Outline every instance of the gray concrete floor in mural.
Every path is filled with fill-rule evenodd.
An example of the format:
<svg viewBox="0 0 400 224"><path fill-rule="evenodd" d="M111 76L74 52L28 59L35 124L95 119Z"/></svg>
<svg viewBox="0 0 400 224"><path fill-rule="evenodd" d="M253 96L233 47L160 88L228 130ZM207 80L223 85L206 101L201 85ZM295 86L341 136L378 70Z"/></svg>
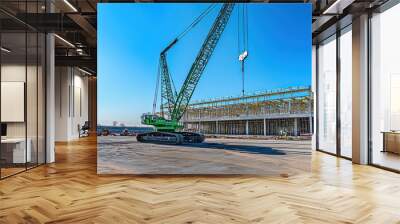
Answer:
<svg viewBox="0 0 400 224"><path fill-rule="evenodd" d="M303 141L268 140L246 139L236 139L210 138L199 144L175 145L167 145L136 142L136 137L110 136L98 137L98 157L97 170L98 174L132 174L136 175L147 174L170 174L174 175L188 174L192 174L196 175L201 174L208 175L212 174L223 175L260 175L264 176L273 175L287 176L310 171L311 157L311 141Z"/></svg>

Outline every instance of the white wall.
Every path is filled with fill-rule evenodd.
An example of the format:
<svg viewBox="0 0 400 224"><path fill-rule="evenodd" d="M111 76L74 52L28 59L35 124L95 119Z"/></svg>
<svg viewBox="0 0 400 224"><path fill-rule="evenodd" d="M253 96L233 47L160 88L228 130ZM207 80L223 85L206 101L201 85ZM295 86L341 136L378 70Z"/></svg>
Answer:
<svg viewBox="0 0 400 224"><path fill-rule="evenodd" d="M28 72L29 86L36 86L36 80L32 80L30 76L32 74L36 74L36 67L32 66L28 66L17 64L5 64L1 66L1 82L22 82L26 83L26 71ZM7 133L8 137L25 137L25 122L7 122ZM27 103L29 107L34 107L36 112L36 88L27 88ZM34 124L28 123L28 136L29 138L29 132L32 128L32 130L36 130L36 123L37 115L28 110L27 117L29 122L34 122ZM8 108L1 108L2 110L6 110ZM31 105L32 101L35 103Z"/></svg>
<svg viewBox="0 0 400 224"><path fill-rule="evenodd" d="M26 69L25 64L23 65L13 64L9 64L7 65L2 65L1 68L1 81L4 82L12 81L25 82ZM7 123L7 133L8 137L25 137L25 123L23 122L10 122L12 123ZM1 108L1 110L5 110L8 108Z"/></svg>
<svg viewBox="0 0 400 224"><path fill-rule="evenodd" d="M70 141L79 138L78 125L82 126L88 119L88 78L76 68L68 67L56 67L55 98L55 141Z"/></svg>
<svg viewBox="0 0 400 224"><path fill-rule="evenodd" d="M83 73L76 74L77 69L76 71L75 69L74 81L73 85L74 85L73 91L74 96L71 97L74 101L73 103L72 101L73 108L71 108L72 115L71 124L71 128L72 126L71 132L72 138L78 138L79 136L78 128L77 127L78 125L82 126L85 122L86 121L88 121L88 77L83 77L81 74Z"/></svg>

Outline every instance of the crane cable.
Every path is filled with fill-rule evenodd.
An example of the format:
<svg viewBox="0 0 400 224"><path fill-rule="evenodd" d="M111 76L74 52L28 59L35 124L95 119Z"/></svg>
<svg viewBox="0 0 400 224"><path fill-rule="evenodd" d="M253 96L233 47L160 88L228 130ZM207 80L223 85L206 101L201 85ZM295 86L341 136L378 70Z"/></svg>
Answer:
<svg viewBox="0 0 400 224"><path fill-rule="evenodd" d="M238 33L237 36L238 50L238 54L240 54L244 51L248 50L248 11L247 4L243 3L245 4L239 5L238 6L238 18L237 29Z"/></svg>
<svg viewBox="0 0 400 224"><path fill-rule="evenodd" d="M189 26L181 33L178 35L177 39L181 39L183 37L192 29L207 15L217 6L214 4L212 4L206 8Z"/></svg>
<svg viewBox="0 0 400 224"><path fill-rule="evenodd" d="M155 96L154 94L153 109L152 114L155 115L156 111L157 103L158 93L160 81L161 72L160 71L161 67L160 69L160 65L159 63L158 67L156 83ZM162 110L162 102L161 102L160 101L161 109L160 111L163 113ZM162 101L162 96L161 98L160 96L161 99L160 100Z"/></svg>
<svg viewBox="0 0 400 224"><path fill-rule="evenodd" d="M245 44L245 49L247 52L248 48L248 10L247 6L249 5L245 4L244 15L245 13L244 24L245 28L244 28Z"/></svg>
<svg viewBox="0 0 400 224"><path fill-rule="evenodd" d="M173 90L174 92L173 93L175 97L177 95L177 93L174 82L171 76L170 79L172 84Z"/></svg>
<svg viewBox="0 0 400 224"><path fill-rule="evenodd" d="M206 16L216 7L216 4L210 4L193 22L182 32L180 33L176 39L178 39L178 40L182 38L192 29ZM177 94L174 82L171 76L171 80L173 87L175 96Z"/></svg>
<svg viewBox="0 0 400 224"><path fill-rule="evenodd" d="M237 10L238 14L237 19L238 17L237 24L237 46L238 46L237 50L237 54L240 55L241 53L241 49L240 34L240 4L238 4Z"/></svg>
<svg viewBox="0 0 400 224"><path fill-rule="evenodd" d="M247 3L246 5L245 3L238 6L238 29L237 27L238 35L237 34L238 42L238 50L239 60L241 64L242 82L242 95L244 96L245 93L244 88L244 81L245 71L244 67L245 63L245 60L248 55L248 14Z"/></svg>

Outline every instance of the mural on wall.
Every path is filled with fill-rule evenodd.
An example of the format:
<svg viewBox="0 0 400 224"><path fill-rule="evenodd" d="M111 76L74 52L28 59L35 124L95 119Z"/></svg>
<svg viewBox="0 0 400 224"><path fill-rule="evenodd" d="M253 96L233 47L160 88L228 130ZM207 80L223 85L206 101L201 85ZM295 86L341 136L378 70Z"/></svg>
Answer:
<svg viewBox="0 0 400 224"><path fill-rule="evenodd" d="M209 4L187 3L149 4L106 3L98 5L98 157L98 174L232 174L289 175L310 170L312 126L313 122L311 88L311 4L265 4L227 3Z"/></svg>

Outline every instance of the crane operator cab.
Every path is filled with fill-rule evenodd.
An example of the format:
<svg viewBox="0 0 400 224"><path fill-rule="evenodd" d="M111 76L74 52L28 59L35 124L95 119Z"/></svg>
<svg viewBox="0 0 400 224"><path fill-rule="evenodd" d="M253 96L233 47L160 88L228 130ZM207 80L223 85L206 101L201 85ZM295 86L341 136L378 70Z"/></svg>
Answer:
<svg viewBox="0 0 400 224"><path fill-rule="evenodd" d="M147 113L146 113L142 115L141 118L141 123L144 124L152 123L156 121L159 116L153 114Z"/></svg>

